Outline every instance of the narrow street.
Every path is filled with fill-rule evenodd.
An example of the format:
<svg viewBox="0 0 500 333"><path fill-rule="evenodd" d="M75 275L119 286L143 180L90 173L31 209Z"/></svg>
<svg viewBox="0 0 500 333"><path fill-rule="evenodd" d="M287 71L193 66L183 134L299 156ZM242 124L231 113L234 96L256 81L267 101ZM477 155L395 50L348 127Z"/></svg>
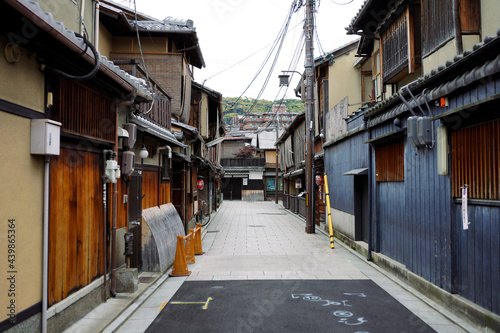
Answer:
<svg viewBox="0 0 500 333"><path fill-rule="evenodd" d="M225 201L204 232L203 245L204 255L196 257L196 263L188 266L192 274L187 277L169 277L132 313L127 312L103 331L123 332L333 332L465 332L424 302L422 296L415 296L362 258L336 242L335 249L330 249L328 237L319 231L314 234L306 234L304 221L272 202L257 202Z"/></svg>

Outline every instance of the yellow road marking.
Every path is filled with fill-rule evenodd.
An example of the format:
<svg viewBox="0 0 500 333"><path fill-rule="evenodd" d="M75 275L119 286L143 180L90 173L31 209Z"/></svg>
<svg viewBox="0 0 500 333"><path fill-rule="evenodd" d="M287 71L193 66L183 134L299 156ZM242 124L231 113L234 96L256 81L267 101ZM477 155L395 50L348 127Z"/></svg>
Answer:
<svg viewBox="0 0 500 333"><path fill-rule="evenodd" d="M208 308L208 303L214 298L210 297L209 297L206 302L182 302L180 301L170 302L170 304L203 304L203 305L202 309L205 310ZM166 301L160 308L160 311L167 303Z"/></svg>

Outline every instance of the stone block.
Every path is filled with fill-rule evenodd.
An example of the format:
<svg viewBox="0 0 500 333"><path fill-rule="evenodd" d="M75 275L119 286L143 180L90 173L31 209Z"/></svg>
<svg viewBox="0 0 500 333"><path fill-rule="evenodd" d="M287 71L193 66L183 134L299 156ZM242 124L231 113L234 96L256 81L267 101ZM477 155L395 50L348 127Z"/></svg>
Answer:
<svg viewBox="0 0 500 333"><path fill-rule="evenodd" d="M138 287L138 268L124 268L116 270L116 293L133 293L137 291Z"/></svg>

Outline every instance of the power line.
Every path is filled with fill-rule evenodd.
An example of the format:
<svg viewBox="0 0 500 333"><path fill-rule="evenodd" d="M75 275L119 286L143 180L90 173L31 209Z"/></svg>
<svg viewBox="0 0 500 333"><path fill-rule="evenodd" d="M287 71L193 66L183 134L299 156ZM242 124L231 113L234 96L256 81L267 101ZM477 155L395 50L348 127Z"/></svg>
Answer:
<svg viewBox="0 0 500 333"><path fill-rule="evenodd" d="M245 114L243 117L250 112L255 106L259 99L262 95L264 89L268 82L273 69L277 61L278 56L281 50L285 36L286 36L292 15L300 9L303 5L302 0L294 0L285 20L279 32L277 37L273 43L273 45L267 55L262 64L248 86L233 104L232 109L235 106L245 93L255 81L265 67L274 52L275 49L279 46L278 50L272 65L271 72L266 79L263 87L259 93L259 95L254 104Z"/></svg>

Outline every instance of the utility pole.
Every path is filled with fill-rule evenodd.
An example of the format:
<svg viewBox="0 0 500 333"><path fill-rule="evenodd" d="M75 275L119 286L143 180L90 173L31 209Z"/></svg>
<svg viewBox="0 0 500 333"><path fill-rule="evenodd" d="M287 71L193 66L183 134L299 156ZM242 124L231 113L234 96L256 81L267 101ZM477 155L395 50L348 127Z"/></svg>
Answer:
<svg viewBox="0 0 500 333"><path fill-rule="evenodd" d="M275 186L275 204L278 204L278 181L279 177L278 173L279 159L279 147L276 143L276 161ZM279 111L276 111L276 129L275 127L276 133L276 142L277 143L279 139ZM280 109L281 107L281 103L279 107Z"/></svg>
<svg viewBox="0 0 500 333"><path fill-rule="evenodd" d="M307 0L306 5L306 23L304 27L305 37L305 50L306 96L306 201L307 205L306 224L306 233L315 233L315 227L313 217L314 179L313 174L314 152L314 133L315 129L314 122L314 45L313 41L314 33L314 15L313 13L315 0Z"/></svg>

